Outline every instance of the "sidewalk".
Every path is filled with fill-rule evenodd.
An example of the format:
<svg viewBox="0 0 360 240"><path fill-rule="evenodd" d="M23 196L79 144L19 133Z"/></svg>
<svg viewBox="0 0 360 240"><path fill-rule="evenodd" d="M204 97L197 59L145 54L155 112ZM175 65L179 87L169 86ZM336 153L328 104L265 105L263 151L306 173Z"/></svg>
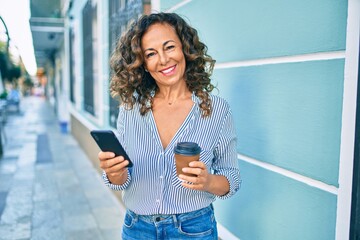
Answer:
<svg viewBox="0 0 360 240"><path fill-rule="evenodd" d="M6 240L10 239L55 240L115 240L120 238L123 215L120 204L116 198L103 183L97 171L92 165L71 134L61 134L53 109L44 99L36 97L22 98L21 109L21 114L9 113L5 127L4 154L0 161L0 239Z"/></svg>

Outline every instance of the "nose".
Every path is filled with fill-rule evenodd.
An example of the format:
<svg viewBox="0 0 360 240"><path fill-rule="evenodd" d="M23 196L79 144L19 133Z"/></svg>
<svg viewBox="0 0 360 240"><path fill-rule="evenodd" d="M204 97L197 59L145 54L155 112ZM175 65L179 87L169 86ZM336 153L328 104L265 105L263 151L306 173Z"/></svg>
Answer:
<svg viewBox="0 0 360 240"><path fill-rule="evenodd" d="M168 63L169 59L169 57L166 52L160 52L159 54L160 60L160 64L162 65L166 65Z"/></svg>

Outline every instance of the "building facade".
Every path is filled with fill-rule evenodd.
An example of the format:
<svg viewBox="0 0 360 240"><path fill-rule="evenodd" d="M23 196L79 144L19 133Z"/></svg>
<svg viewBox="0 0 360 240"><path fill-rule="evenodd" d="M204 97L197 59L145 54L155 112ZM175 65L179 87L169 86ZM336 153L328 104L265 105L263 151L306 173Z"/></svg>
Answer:
<svg viewBox="0 0 360 240"><path fill-rule="evenodd" d="M96 165L98 149L88 133L92 129L114 129L117 115L117 102L109 96L109 58L115 42L131 20L146 12L161 11L175 12L186 18L189 23L197 29L203 42L207 44L210 56L217 60L212 82L218 87L214 93L227 99L233 111L238 135L238 158L243 182L239 193L227 201L216 200L215 207L221 239L263 239L286 240L290 239L341 240L359 237L356 214L359 201L356 197L358 157L355 153L355 129L358 77L360 0L338 1L319 0L313 1L280 0L268 1L261 0L243 1L230 0L222 1L194 0L154 0L150 1L132 0L69 0L63 2L64 28L64 43L57 56L55 75L58 96L64 96L62 114L63 118L69 122L71 131Z"/></svg>

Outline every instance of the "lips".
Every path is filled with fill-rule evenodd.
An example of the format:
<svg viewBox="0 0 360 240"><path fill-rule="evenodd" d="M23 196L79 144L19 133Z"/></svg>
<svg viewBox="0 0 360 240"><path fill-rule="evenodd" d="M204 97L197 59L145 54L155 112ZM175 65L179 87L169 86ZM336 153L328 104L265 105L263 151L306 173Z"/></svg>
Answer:
<svg viewBox="0 0 360 240"><path fill-rule="evenodd" d="M176 66L175 64L174 66L172 66L168 68L164 69L160 71L163 75L167 76L171 75L175 72Z"/></svg>

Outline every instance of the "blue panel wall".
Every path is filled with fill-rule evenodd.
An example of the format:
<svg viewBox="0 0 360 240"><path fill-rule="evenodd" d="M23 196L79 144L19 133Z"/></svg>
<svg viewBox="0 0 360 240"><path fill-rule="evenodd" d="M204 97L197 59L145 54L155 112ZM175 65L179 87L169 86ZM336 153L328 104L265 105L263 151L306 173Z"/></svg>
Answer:
<svg viewBox="0 0 360 240"><path fill-rule="evenodd" d="M210 54L219 62L237 61L241 60L318 52L338 50L345 50L347 6L347 1L311 0L300 1L296 0L262 0L234 1L230 0L222 1L194 0L175 11L189 19L191 24L198 29L203 39L208 44Z"/></svg>
<svg viewBox="0 0 360 240"><path fill-rule="evenodd" d="M165 11L171 8L177 4L178 4L184 1L182 0L164 0L166 1L161 1L161 11Z"/></svg>
<svg viewBox="0 0 360 240"><path fill-rule="evenodd" d="M229 229L242 240L326 240L335 239L336 203L336 196L334 195L298 182L247 163L241 161L240 166L242 170L243 182L239 193L232 198L224 201L220 200L216 201L215 208L217 219L222 225Z"/></svg>
<svg viewBox="0 0 360 240"><path fill-rule="evenodd" d="M238 133L238 151L253 158L267 162L333 185L338 186L338 171L340 151L340 144L344 66L344 60L317 61L258 66L241 68L219 69L214 72L213 81L218 87L220 94L230 102L234 115Z"/></svg>

